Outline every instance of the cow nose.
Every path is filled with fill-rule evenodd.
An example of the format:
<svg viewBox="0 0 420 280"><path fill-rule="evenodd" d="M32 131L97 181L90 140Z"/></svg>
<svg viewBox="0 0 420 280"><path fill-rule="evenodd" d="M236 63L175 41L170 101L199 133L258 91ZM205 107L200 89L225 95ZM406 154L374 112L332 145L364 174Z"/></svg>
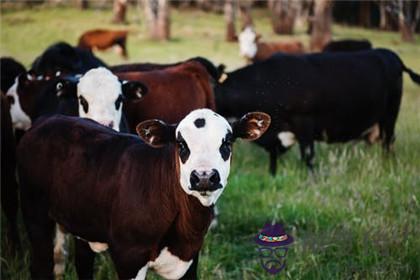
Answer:
<svg viewBox="0 0 420 280"><path fill-rule="evenodd" d="M210 191L214 191L223 187L220 183L220 177L219 172L215 169L213 169L209 172L202 172L200 173L195 170L191 172L190 178L191 190L195 190L201 192Z"/></svg>

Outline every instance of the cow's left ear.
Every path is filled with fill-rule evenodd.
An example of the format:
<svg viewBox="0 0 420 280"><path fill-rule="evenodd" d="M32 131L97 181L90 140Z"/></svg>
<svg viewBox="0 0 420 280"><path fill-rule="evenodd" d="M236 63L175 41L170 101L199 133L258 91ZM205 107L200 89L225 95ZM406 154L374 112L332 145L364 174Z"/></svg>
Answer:
<svg viewBox="0 0 420 280"><path fill-rule="evenodd" d="M241 138L247 140L252 141L257 139L264 134L269 127L271 122L271 118L268 114L261 112L252 112L244 115L240 120L236 122L232 125L234 138Z"/></svg>
<svg viewBox="0 0 420 280"><path fill-rule="evenodd" d="M136 130L140 138L147 144L155 148L162 147L171 142L175 142L175 133L176 125L169 125L164 122L160 120L155 119L151 120L144 121L140 123L136 126Z"/></svg>
<svg viewBox="0 0 420 280"><path fill-rule="evenodd" d="M122 92L124 97L128 99L140 99L144 97L147 94L148 90L147 86L140 82L136 81L121 81L122 87Z"/></svg>

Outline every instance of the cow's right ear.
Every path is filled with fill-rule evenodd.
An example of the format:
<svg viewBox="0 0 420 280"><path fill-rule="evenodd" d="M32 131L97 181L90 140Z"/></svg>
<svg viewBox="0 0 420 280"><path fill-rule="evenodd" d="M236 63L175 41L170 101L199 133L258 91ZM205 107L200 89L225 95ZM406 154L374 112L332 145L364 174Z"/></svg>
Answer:
<svg viewBox="0 0 420 280"><path fill-rule="evenodd" d="M58 79L54 84L54 89L56 93L57 97L64 98L77 98L77 82L72 80L66 79Z"/></svg>
<svg viewBox="0 0 420 280"><path fill-rule="evenodd" d="M136 126L136 130L140 138L147 144L152 147L157 148L162 147L171 142L175 142L175 133L176 125L169 125L160 120L154 119L153 120L149 120L141 122Z"/></svg>
<svg viewBox="0 0 420 280"><path fill-rule="evenodd" d="M122 92L124 97L128 99L140 99L144 97L147 94L148 90L147 86L140 82L136 81L121 81L122 85Z"/></svg>

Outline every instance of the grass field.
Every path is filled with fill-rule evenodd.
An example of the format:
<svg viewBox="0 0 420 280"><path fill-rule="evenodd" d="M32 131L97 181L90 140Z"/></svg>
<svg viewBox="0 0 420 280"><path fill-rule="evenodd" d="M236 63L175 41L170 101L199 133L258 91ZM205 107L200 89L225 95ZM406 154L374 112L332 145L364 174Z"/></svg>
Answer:
<svg viewBox="0 0 420 280"><path fill-rule="evenodd" d="M236 147L229 185L218 203L220 211L219 226L208 234L201 255L199 270L200 279L420 279L420 88L405 76L405 87L401 110L396 129L395 156L385 156L379 146L368 147L362 143L353 143L338 145L316 144L316 163L317 179L313 181L300 161L297 148L280 158L277 177L268 176L268 155L257 146L247 143L239 143ZM78 36L85 30L98 27L127 28L131 31L128 43L130 62L143 61L173 62L197 55L206 57L217 63L225 63L230 71L243 65L236 44L224 42L224 23L222 15L209 14L198 11L172 11L172 40L168 42L154 42L147 39L142 13L134 8L129 9L128 18L130 22L127 26L115 26L110 24L111 10L89 10L84 12L68 8L38 8L23 10L2 10L0 39L0 54L13 56L27 66L51 43L60 40L76 43ZM287 230L295 239L287 257L287 268L274 278L260 267L253 238L266 221L282 222ZM339 26L334 26L334 38L368 38L374 45L393 49L401 56L406 65L420 72L420 36L415 44L401 43L399 34ZM1 255L1 279L29 279L28 264L28 251L25 255L14 259ZM115 273L107 254L98 256L96 264L96 279L115 279ZM255 11L254 18L258 30L265 39L278 39L283 37L272 35L269 18L264 11ZM113 64L124 62L113 52L97 53L106 63ZM74 267L70 263L66 269L65 279L76 279ZM307 44L308 38L303 28L298 30L296 36ZM151 272L147 279L159 279ZM2 238L2 248L7 244ZM26 241L24 248L29 248Z"/></svg>

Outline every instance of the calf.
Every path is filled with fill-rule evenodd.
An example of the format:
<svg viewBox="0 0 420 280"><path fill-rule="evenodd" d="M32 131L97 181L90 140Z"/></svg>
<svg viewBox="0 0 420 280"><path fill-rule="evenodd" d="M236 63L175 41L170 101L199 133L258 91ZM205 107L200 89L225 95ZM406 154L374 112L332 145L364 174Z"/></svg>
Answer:
<svg viewBox="0 0 420 280"><path fill-rule="evenodd" d="M325 45L322 51L323 52L350 52L355 51L368 50L372 49L372 45L370 41L366 40L361 40L345 39L347 40L342 40L332 41Z"/></svg>
<svg viewBox="0 0 420 280"><path fill-rule="evenodd" d="M9 90L7 94L13 101L11 108L11 114L14 127L26 130L30 127L33 121L40 116L51 115L59 113L67 115L90 118L119 131L121 129L127 132L127 125L124 117L122 119L122 103L124 99L131 100L137 100L147 93L147 87L140 82L122 82L107 69L100 67L88 71L79 81L79 76L62 76L51 79L38 79L33 73L26 73L18 77L13 87Z"/></svg>
<svg viewBox="0 0 420 280"><path fill-rule="evenodd" d="M153 94L145 97L142 102L134 102L128 101L124 103L124 109L131 132L135 132L136 125L141 121L154 118L158 118L170 123L178 122L190 112L195 109L204 108L215 109L215 104L213 92L211 84L211 77L204 66L200 63L195 61L190 61L159 70L143 72L127 72L115 73L120 79L134 81L142 81Z"/></svg>
<svg viewBox="0 0 420 280"><path fill-rule="evenodd" d="M152 269L165 278L171 279L186 278L196 278L198 255L212 217L213 206L226 187L231 161L232 145L236 138L255 140L263 134L270 124L270 117L263 113L249 113L231 127L225 119L207 108L191 112L177 125L170 125L158 120L151 120L140 123L136 129L140 138L133 135L118 133L88 120L61 116L40 120L26 133L18 147L18 169L21 182L22 211L31 245L32 259L31 268L32 278L48 278L52 276L53 260L52 238L55 222L77 237L76 268L80 279L92 277L93 254L85 242L95 251L102 251L108 248L120 279L132 278L145 279L147 270Z"/></svg>
<svg viewBox="0 0 420 280"><path fill-rule="evenodd" d="M80 36L78 44L78 47L82 49L92 50L94 49L105 50L113 46L118 46L118 51L126 60L128 57L126 47L126 43L128 32L127 30L117 31L115 30L97 29L87 31Z"/></svg>
<svg viewBox="0 0 420 280"><path fill-rule="evenodd" d="M302 158L310 169L313 165L314 151L314 141L324 141L328 143L343 142L366 137L373 142L378 137L383 141L384 149L389 150L394 140L394 130L399 111L402 93L402 72L408 72L413 81L420 84L420 76L405 66L396 53L385 49L378 49L349 53L324 53L295 56L278 54L264 61L237 70L227 74L228 78L215 89L216 102L219 113L226 117L239 117L244 112L258 110L270 114L273 120L270 129L257 143L264 147L270 154L270 172L275 175L277 154L284 152L295 143L299 143Z"/></svg>
<svg viewBox="0 0 420 280"><path fill-rule="evenodd" d="M244 57L248 63L251 63L267 59L274 54L278 52L288 53L293 54L304 54L304 49L303 44L299 41L295 40L286 42L259 42L260 36L256 34L251 26L246 26L239 36L240 55Z"/></svg>
<svg viewBox="0 0 420 280"><path fill-rule="evenodd" d="M106 67L106 64L98 58L90 51L75 47L72 46L65 42L59 42L50 46L39 56L35 60L32 64L32 70L37 76L42 75L44 79L54 78L58 72L62 74L83 74L93 68L101 67Z"/></svg>

